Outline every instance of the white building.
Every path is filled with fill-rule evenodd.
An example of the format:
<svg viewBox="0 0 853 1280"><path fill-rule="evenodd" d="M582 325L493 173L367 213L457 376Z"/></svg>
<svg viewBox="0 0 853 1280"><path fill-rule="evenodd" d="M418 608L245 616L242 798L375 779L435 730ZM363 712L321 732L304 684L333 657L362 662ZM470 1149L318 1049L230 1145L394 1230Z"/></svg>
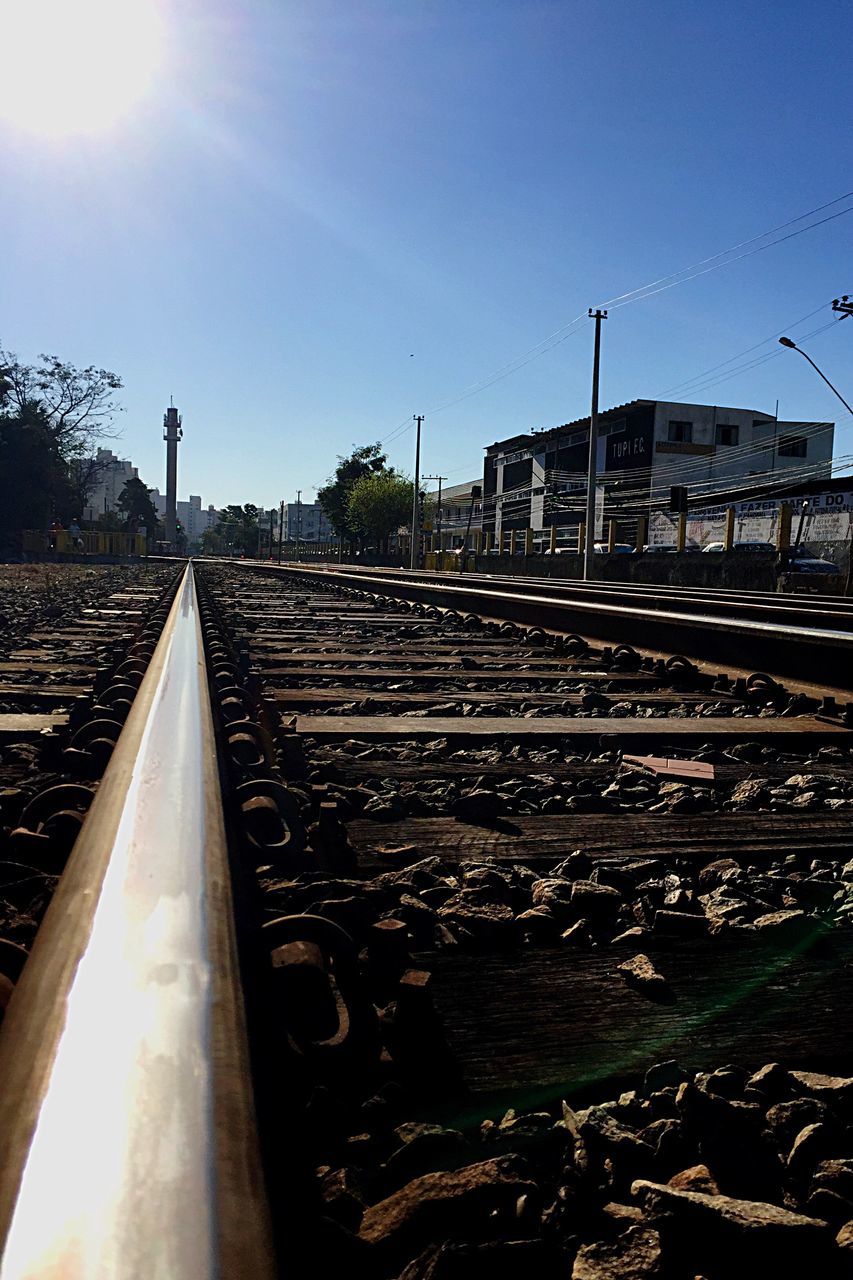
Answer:
<svg viewBox="0 0 853 1280"><path fill-rule="evenodd" d="M323 542L332 541L335 535L327 516L318 502L310 503L287 503L285 507L285 541Z"/></svg>
<svg viewBox="0 0 853 1280"><path fill-rule="evenodd" d="M470 531L482 529L482 503L481 498L472 499L472 488L482 489L482 480L478 478L473 481L455 485L442 487L440 510L438 489L427 491L426 496L427 521L431 526L430 532L441 533L448 536L450 545L460 544L468 526L470 513Z"/></svg>
<svg viewBox="0 0 853 1280"><path fill-rule="evenodd" d="M115 511L118 499L128 481L138 478L138 470L128 459L120 459L109 449L98 448L95 458L83 460L80 464L80 471L87 488L86 498L80 518L93 522L106 512Z"/></svg>
<svg viewBox="0 0 853 1280"><path fill-rule="evenodd" d="M834 423L778 421L773 415L750 409L637 399L600 413L596 471L603 515L642 515L663 505L672 486L687 486L691 503L721 490L732 490L734 480L752 485L831 477ZM576 524L584 515L589 435L589 417L553 428L529 431L487 446L483 480L484 508L483 528L498 535L502 529L532 528L539 531L554 525Z"/></svg>
<svg viewBox="0 0 853 1280"><path fill-rule="evenodd" d="M190 495L187 501L178 501L176 505L176 517L182 528L189 543L198 542L206 530L215 526L219 519L219 512L211 504L203 509L201 496L197 495ZM160 519L164 519L166 511L166 497L157 489L153 489L150 496Z"/></svg>

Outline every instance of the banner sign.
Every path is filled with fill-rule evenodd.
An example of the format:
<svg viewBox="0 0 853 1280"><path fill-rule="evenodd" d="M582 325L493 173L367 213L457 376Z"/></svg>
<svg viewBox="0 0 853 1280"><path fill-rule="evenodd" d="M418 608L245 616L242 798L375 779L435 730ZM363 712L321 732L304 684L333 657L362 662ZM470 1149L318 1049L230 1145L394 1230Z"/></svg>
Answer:
<svg viewBox="0 0 853 1280"><path fill-rule="evenodd" d="M732 504L735 512L734 542L776 542L781 501L787 502L792 507L792 540L796 540L800 519L802 514L802 531L799 540L803 542L840 542L850 540L853 525L853 491L795 497L788 499L752 499ZM711 542L724 541L727 506L721 505L701 509L689 514L686 528L687 544L704 547ZM677 517L657 511L650 516L648 539L650 546L671 546L677 542Z"/></svg>

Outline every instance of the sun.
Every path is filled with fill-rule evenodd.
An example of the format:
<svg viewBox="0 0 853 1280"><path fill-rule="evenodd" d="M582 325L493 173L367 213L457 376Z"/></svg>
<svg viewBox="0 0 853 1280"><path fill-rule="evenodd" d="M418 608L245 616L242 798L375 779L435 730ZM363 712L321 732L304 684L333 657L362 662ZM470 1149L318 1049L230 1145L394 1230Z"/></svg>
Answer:
<svg viewBox="0 0 853 1280"><path fill-rule="evenodd" d="M163 24L158 0L0 0L0 27L3 55L0 77L0 119L27 133L59 137L103 131L118 122L148 91L163 60Z"/></svg>

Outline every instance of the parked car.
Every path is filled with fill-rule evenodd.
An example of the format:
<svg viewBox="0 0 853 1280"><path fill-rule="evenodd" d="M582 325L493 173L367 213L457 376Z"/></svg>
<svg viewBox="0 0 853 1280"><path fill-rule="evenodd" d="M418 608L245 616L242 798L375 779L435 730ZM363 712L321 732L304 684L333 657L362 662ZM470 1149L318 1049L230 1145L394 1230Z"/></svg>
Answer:
<svg viewBox="0 0 853 1280"><path fill-rule="evenodd" d="M625 543L614 543L613 554L634 554L635 548L633 545ZM604 542L595 542L593 551L597 554L609 554L609 545Z"/></svg>
<svg viewBox="0 0 853 1280"><path fill-rule="evenodd" d="M797 546L790 549L787 555L787 572L801 573L824 574L830 576L840 576L841 570L832 562L816 556L804 547Z"/></svg>
<svg viewBox="0 0 853 1280"><path fill-rule="evenodd" d="M662 553L677 554L677 549L675 544L658 545L646 544L642 547L644 552L657 554ZM696 542L689 542L685 545L684 552L687 553L699 552L703 549Z"/></svg>
<svg viewBox="0 0 853 1280"><path fill-rule="evenodd" d="M752 542L745 541L735 543L732 549L739 552L774 554L776 550L775 546L771 543L758 541ZM717 541L709 543L702 548L703 553L713 552L717 553L725 551L725 543Z"/></svg>

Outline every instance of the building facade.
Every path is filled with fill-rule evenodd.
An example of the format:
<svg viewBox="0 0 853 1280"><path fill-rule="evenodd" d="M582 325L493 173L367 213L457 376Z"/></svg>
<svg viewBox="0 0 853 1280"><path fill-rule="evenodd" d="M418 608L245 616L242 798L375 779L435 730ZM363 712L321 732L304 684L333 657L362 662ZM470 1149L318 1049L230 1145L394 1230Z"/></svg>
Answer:
<svg viewBox="0 0 853 1280"><path fill-rule="evenodd" d="M202 498L198 495L190 495L187 501L178 501L176 505L176 517L189 543L199 542L204 532L218 523L220 512L211 505L202 508ZM151 491L151 499L161 521L166 517L166 496L156 489Z"/></svg>
<svg viewBox="0 0 853 1280"><path fill-rule="evenodd" d="M94 521L107 512L115 512L118 500L128 480L138 478L138 470L129 460L118 458L112 450L99 448L94 458L83 460L79 465L82 483L86 491L86 498L80 516L87 521Z"/></svg>
<svg viewBox="0 0 853 1280"><path fill-rule="evenodd" d="M822 479L831 476L834 424L825 422L785 422L755 410L651 400L634 400L601 413L597 446L596 537L605 518L635 518L667 504L671 486L687 486L691 503L743 480L754 485L794 479ZM520 434L486 447L483 484L483 528L498 535L502 529L572 525L584 518L589 440L589 417L556 428Z"/></svg>
<svg viewBox="0 0 853 1280"><path fill-rule="evenodd" d="M323 542L332 541L335 536L332 526L319 503L299 503L285 504L285 541Z"/></svg>
<svg viewBox="0 0 853 1280"><path fill-rule="evenodd" d="M481 481L477 479L463 484L442 487L440 509L438 504L439 493L438 489L427 491L426 496L426 519L431 533L446 534L449 548L460 544L469 525L472 532L482 528L482 498L472 499L472 488L481 486Z"/></svg>

